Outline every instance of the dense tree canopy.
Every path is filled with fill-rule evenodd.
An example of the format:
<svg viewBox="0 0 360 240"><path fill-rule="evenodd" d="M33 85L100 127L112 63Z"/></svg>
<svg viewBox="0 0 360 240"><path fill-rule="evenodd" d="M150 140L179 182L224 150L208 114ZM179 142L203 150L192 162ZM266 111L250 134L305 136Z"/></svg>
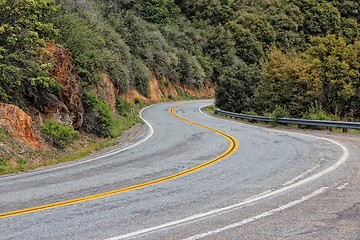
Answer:
<svg viewBox="0 0 360 240"><path fill-rule="evenodd" d="M0 76L0 101L16 101L16 90L35 101L45 94L56 94L56 89L47 73L49 65L42 62L41 53L45 40L53 38L71 51L84 87L91 87L98 79L99 73L107 72L120 93L134 87L146 96L149 92L148 83L151 77L166 78L175 84L183 84L199 89L209 80L219 85L216 100L218 107L238 111L253 111L262 114L273 111L278 106L288 109L293 116L302 116L314 102L319 103L329 113L343 117L360 118L359 42L360 38L360 2L355 0L157 0L56 0L0 0Z"/></svg>

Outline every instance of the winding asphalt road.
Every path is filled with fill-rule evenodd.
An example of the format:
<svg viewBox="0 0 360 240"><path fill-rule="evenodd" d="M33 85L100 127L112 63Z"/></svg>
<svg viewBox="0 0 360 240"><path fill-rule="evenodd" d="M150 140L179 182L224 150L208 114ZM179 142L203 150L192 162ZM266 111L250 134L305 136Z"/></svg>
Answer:
<svg viewBox="0 0 360 240"><path fill-rule="evenodd" d="M332 224L319 221L319 216L340 212L342 206L348 206L350 202L326 205L327 200L340 198L339 192L350 187L353 183L345 182L346 178L353 173L358 160L358 149L348 144L340 144L332 140L295 133L277 131L249 126L207 116L198 109L211 101L195 101L185 103L167 103L151 106L143 111L142 115L149 127L146 134L133 141L136 146L107 153L100 157L87 159L67 165L16 175L0 177L0 239L98 239L105 240L128 239L341 239L360 239L359 228L342 228L342 232L327 228ZM324 225L319 231L318 224Z"/></svg>

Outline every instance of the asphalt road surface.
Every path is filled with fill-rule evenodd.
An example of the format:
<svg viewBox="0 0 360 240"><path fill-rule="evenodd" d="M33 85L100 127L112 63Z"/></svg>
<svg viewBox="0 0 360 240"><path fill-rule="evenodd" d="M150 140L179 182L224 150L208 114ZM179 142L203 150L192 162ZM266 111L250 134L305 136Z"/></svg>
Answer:
<svg viewBox="0 0 360 240"><path fill-rule="evenodd" d="M69 164L22 174L0 177L0 239L60 239L93 239L106 240L129 239L180 239L184 240L207 239L360 239L360 216L359 137L350 135L328 135L324 133L314 133L321 136L313 136L297 133L261 128L210 117L202 113L199 108L211 101L195 101L184 103L167 103L151 106L141 113L148 126L143 124L144 133L128 144L97 157L88 158Z"/></svg>

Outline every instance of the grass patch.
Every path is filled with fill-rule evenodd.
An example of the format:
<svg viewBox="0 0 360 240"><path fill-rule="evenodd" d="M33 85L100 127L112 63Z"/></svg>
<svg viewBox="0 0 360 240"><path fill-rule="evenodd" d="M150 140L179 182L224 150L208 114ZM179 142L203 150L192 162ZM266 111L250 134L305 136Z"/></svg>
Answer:
<svg viewBox="0 0 360 240"><path fill-rule="evenodd" d="M0 157L0 174L4 174L11 173L12 169L10 165L10 159L7 157Z"/></svg>
<svg viewBox="0 0 360 240"><path fill-rule="evenodd" d="M114 117L112 122L111 127L110 135L112 138L116 138L120 136L123 132L127 130L133 126L139 123L141 123L141 118L137 115L131 116L133 115L128 115L130 116L124 117L120 116Z"/></svg>
<svg viewBox="0 0 360 240"><path fill-rule="evenodd" d="M210 106L206 106L204 109L206 110L204 111L210 114L213 115L215 114L215 105L208 105Z"/></svg>

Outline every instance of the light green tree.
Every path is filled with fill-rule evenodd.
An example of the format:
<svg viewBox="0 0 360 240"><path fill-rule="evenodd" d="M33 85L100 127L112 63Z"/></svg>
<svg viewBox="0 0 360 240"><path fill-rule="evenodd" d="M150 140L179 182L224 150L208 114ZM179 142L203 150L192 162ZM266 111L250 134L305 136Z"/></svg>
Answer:
<svg viewBox="0 0 360 240"><path fill-rule="evenodd" d="M258 85L254 91L254 96L252 100L253 105L258 112L271 112L278 106L282 106L289 110L292 116L300 117L310 104L320 99L322 86L318 74L313 68L312 63L308 62L295 54L285 54L280 50L276 48L271 48L266 59L261 63L263 74L263 81Z"/></svg>
<svg viewBox="0 0 360 240"><path fill-rule="evenodd" d="M356 94L356 90L355 85L357 85L359 81L359 65L360 59L358 49L359 40L354 44L347 44L343 38L338 38L334 35L328 35L325 37L314 37L310 39L312 45L306 52L309 56L314 68L318 73L323 86L323 105L328 112L343 116L350 110L351 100Z"/></svg>

